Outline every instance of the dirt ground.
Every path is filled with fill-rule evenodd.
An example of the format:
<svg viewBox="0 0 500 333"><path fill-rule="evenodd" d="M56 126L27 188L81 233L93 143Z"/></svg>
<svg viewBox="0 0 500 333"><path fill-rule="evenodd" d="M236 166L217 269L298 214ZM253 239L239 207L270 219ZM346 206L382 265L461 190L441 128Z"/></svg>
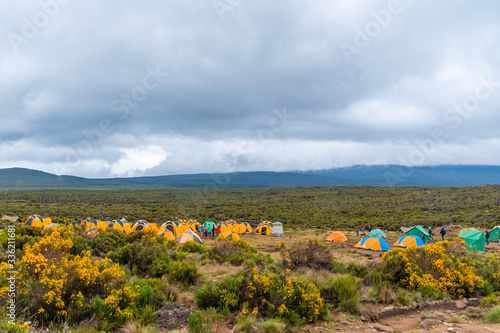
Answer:
<svg viewBox="0 0 500 333"><path fill-rule="evenodd" d="M263 254L268 254L275 259L279 259L279 242L284 241L286 246L289 246L296 242L314 238L322 240L326 239L330 232L322 232L311 230L285 232L285 236L277 238L273 237L248 234L240 237L256 248ZM347 242L341 242L331 243L334 257L339 261L344 263L355 262L358 264L363 265L379 261L382 255L381 252L359 249L353 247L361 238L367 236L356 235L355 231L343 231L349 241ZM400 237L404 236L404 232L388 232L384 231L387 237L385 239L387 244L394 249L394 244ZM453 240L464 227L457 225L447 227L447 233L444 240ZM500 242L491 242L486 247L486 253L500 252ZM433 231L434 236L432 242L436 242L441 240L441 236L438 234L439 228ZM215 241L209 240L209 244Z"/></svg>
<svg viewBox="0 0 500 333"><path fill-rule="evenodd" d="M359 333L380 332L422 333L420 332L500 333L500 324L486 325L480 319L483 313L488 312L488 308L470 306L461 310L453 307L433 308L427 311L411 310L399 315L386 317L377 324L365 322L360 318L348 318L344 313L339 313L336 317L336 322L324 322L299 328L294 332L355 332ZM323 232L311 230L285 232L285 236L278 238L256 235L241 235L242 239L258 249L260 253L268 254L275 259L279 259L279 242L284 241L287 247L300 240L315 239L325 240L330 232ZM342 243L331 243L333 254L337 260L346 264L354 262L360 265L364 265L381 261L382 252L358 249L353 246L364 236L356 235L355 231L343 231L350 241ZM226 274L235 274L242 267L235 267L228 264L212 265L201 265L198 271L211 279L216 280L223 278ZM393 244L405 233L399 232L384 232L387 236L385 240L390 247L394 248ZM453 240L464 226L448 226L445 240ZM491 242L486 247L485 255L500 251L500 242ZM425 329L421 326L424 319L434 320L434 326ZM369 305L375 313L381 311L384 305ZM440 241L439 228L433 231L435 241ZM216 242L210 239L203 239L205 245L211 246ZM231 329L224 328L226 332L231 332Z"/></svg>

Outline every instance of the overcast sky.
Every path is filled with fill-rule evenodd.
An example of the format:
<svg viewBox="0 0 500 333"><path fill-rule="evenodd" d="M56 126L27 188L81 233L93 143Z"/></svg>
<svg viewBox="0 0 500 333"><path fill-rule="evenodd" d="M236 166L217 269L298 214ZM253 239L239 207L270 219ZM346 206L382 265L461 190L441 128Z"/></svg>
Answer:
<svg viewBox="0 0 500 333"><path fill-rule="evenodd" d="M0 168L25 167L53 173L92 177L135 176L209 172L311 170L366 164L436 165L441 164L500 164L500 3L496 1L432 1L274 0L160 0L147 1L1 0L0 5Z"/></svg>

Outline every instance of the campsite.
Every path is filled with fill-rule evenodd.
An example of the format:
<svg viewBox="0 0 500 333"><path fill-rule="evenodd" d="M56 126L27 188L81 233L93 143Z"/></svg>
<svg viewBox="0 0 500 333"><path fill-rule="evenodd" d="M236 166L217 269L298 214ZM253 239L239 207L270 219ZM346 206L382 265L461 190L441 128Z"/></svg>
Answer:
<svg viewBox="0 0 500 333"><path fill-rule="evenodd" d="M344 197L355 196L364 201L357 188L279 190L274 201L286 199L290 210L282 210L281 217L258 220L232 216L213 215L201 220L206 211L198 210L198 219L191 215L152 219L152 207L161 207L150 198L169 197L168 205L181 207L185 191L112 192L108 191L5 191L2 213L0 240L3 248L7 249L10 226L15 225L18 306L24 310L17 315L18 331L94 333L136 329L169 332L422 332L432 331L497 332L500 326L494 319L500 294L500 244L496 237L499 223L487 222L498 207L491 208L481 217L482 223L465 223L478 203L469 202L464 206L442 205L450 211L459 206L462 216L431 227L416 213L414 223L404 222L410 208L404 193L412 192L417 203L423 199L437 203L442 192L453 193L447 189L385 189L365 191L366 199L380 201L372 207L374 216L387 216L387 211L402 210L391 223L363 221L355 217L359 212ZM287 219L296 207L302 207L310 199L295 196L298 191L316 195L341 191L345 194L331 198L340 215L351 214L352 224L343 222L312 226L310 219L298 224ZM227 202L237 203L236 197L253 204L250 214L263 214L268 206L270 190L227 190L222 197L212 197L206 205L211 210L227 209ZM102 219L100 213L103 203L122 213ZM468 188L472 194L488 191L497 198L496 188ZM8 257L4 254L2 268L7 277ZM392 191L391 204L383 198L386 190ZM490 229L489 244L485 244L484 233ZM440 232L442 225L447 230L442 243ZM8 280L1 280L3 290L7 292ZM32 203L36 195L38 203L36 211ZM313 203L320 212L321 200ZM440 210L429 211L441 215Z"/></svg>

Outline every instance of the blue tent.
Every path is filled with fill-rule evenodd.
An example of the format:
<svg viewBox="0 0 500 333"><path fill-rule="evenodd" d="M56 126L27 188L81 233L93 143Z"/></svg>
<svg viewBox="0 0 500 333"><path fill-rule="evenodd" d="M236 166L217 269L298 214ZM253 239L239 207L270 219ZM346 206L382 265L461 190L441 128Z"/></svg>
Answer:
<svg viewBox="0 0 500 333"><path fill-rule="evenodd" d="M399 239L394 245L394 246L398 246L406 248L407 247L416 247L425 246L425 245L421 238L413 235L408 235L410 236L404 236L399 238Z"/></svg>
<svg viewBox="0 0 500 333"><path fill-rule="evenodd" d="M356 248L360 248L365 249L376 251L390 251L391 249L387 244L383 238L379 237L365 237L360 240L355 246Z"/></svg>

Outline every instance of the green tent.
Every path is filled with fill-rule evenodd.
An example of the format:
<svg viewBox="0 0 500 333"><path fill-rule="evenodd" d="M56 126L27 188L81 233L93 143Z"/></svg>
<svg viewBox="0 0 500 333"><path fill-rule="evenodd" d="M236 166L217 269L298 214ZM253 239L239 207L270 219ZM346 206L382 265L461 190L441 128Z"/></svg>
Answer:
<svg viewBox="0 0 500 333"><path fill-rule="evenodd" d="M477 231L477 229L473 228L465 228L461 230L458 237L461 238L465 238L461 236L465 235L467 232L472 231Z"/></svg>
<svg viewBox="0 0 500 333"><path fill-rule="evenodd" d="M468 250L466 251L475 251L473 250L481 251L485 251L485 235L482 231L470 229L468 231L464 231L460 232L460 234L459 238L460 238L464 239L467 245L466 249Z"/></svg>
<svg viewBox="0 0 500 333"><path fill-rule="evenodd" d="M378 229L374 229L367 235L370 237L383 237L385 238L386 236L384 232L382 230Z"/></svg>
<svg viewBox="0 0 500 333"><path fill-rule="evenodd" d="M208 231L208 232L212 232L212 229L217 227L215 223L210 221L206 221L203 225L204 229Z"/></svg>
<svg viewBox="0 0 500 333"><path fill-rule="evenodd" d="M405 233L407 237L408 236L412 235L422 239L424 243L426 243L430 242L430 235L423 227L418 225L413 227Z"/></svg>
<svg viewBox="0 0 500 333"><path fill-rule="evenodd" d="M496 227L492 229L489 233L490 233L489 241L495 242L499 242L500 226L496 226Z"/></svg>

